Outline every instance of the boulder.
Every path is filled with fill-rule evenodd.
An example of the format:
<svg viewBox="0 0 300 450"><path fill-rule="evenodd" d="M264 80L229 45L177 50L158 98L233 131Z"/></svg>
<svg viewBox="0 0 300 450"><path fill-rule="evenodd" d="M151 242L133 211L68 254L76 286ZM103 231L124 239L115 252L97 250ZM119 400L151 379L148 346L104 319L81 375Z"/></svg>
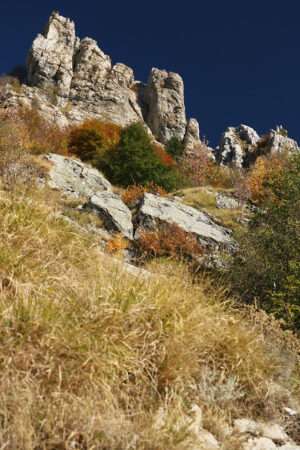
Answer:
<svg viewBox="0 0 300 450"><path fill-rule="evenodd" d="M220 146L216 150L216 160L222 165L232 165L240 168L244 167L247 156L255 147L259 139L259 137L255 130L245 125L241 124L240 126L236 127L228 127L226 131L222 135Z"/></svg>
<svg viewBox="0 0 300 450"><path fill-rule="evenodd" d="M210 219L208 215L182 203L175 200L157 196L149 193L145 193L140 206L137 217L140 225L145 228L154 228L156 225L156 220L166 221L166 222L177 225L185 231L192 233L196 236L200 243L206 247L216 249L223 248L231 251L235 246L235 242L230 235L230 231L218 225Z"/></svg>
<svg viewBox="0 0 300 450"><path fill-rule="evenodd" d="M154 68L151 71L148 81L145 87L142 100L146 107L145 121L156 138L165 144L171 137L176 136L183 141L186 131L186 121L184 99L184 90L182 78L178 74Z"/></svg>
<svg viewBox="0 0 300 450"><path fill-rule="evenodd" d="M92 195L85 206L86 209L95 213L103 222L108 231L116 231L122 233L126 238L132 239L133 237L132 215L130 211L118 196L110 192L102 191L103 192L98 192Z"/></svg>
<svg viewBox="0 0 300 450"><path fill-rule="evenodd" d="M56 189L72 197L77 198L83 196L90 196L95 192L101 190L111 192L112 190L111 184L95 169L89 167L83 163L73 158L65 157L61 155L53 154L48 154L44 157L53 164L49 172L49 177L48 184L52 189Z"/></svg>

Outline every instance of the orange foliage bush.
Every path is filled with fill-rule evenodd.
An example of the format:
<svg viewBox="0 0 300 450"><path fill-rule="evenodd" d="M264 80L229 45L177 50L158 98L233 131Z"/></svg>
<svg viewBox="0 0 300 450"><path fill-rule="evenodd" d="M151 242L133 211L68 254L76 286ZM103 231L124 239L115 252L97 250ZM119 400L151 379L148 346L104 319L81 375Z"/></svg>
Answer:
<svg viewBox="0 0 300 450"><path fill-rule="evenodd" d="M120 133L122 129L120 126L109 122L104 122L97 119L87 120L84 123L74 127L70 132L69 137L69 151L78 156L83 160L90 161L96 163L100 156L102 156L106 150L113 148L116 146L120 139Z"/></svg>
<svg viewBox="0 0 300 450"><path fill-rule="evenodd" d="M160 221L157 224L157 229L149 231L139 231L139 237L136 241L137 245L144 257L148 258L164 256L170 257L177 260L187 259L191 259L194 255L197 256L206 252L201 246L195 237L190 233L183 231L178 225Z"/></svg>
<svg viewBox="0 0 300 450"><path fill-rule="evenodd" d="M147 186L138 185L134 184L127 187L125 191L122 194L122 201L129 206L133 206L137 201L142 199L144 194L146 192L162 196L160 197L172 198L172 196L167 193L164 189L157 185L152 182L150 182L145 185Z"/></svg>
<svg viewBox="0 0 300 450"><path fill-rule="evenodd" d="M251 199L259 204L266 196L271 195L271 191L265 185L266 181L278 179L283 176L283 170L287 162L287 158L283 155L276 155L276 157L270 158L258 158L253 167L244 181L245 185L246 183L249 188L251 193Z"/></svg>
<svg viewBox="0 0 300 450"><path fill-rule="evenodd" d="M122 234L117 234L114 238L107 242L107 252L112 255L117 255L121 253L127 246L126 242L123 239L121 235Z"/></svg>
<svg viewBox="0 0 300 450"><path fill-rule="evenodd" d="M154 150L158 155L161 162L167 165L174 165L174 159L160 146L156 144L152 144L152 146Z"/></svg>

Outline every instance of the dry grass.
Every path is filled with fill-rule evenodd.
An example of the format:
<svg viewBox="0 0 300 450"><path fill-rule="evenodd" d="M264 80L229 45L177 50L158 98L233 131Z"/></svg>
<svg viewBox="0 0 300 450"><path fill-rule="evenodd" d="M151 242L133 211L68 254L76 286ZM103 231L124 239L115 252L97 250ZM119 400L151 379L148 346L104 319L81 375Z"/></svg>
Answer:
<svg viewBox="0 0 300 450"><path fill-rule="evenodd" d="M215 198L218 192L223 193L230 196L232 189L222 189L210 186L200 186L202 187L191 188L180 190L179 195L184 195L183 203L187 205L206 212L214 218L217 223L225 227L235 230L242 228L238 221L238 220L244 217L245 212L244 207L231 209L220 209L216 208L216 202ZM211 190L211 193L206 192Z"/></svg>
<svg viewBox="0 0 300 450"><path fill-rule="evenodd" d="M216 417L223 421L242 416L273 415L281 408L281 397L276 395L276 403L268 391L269 382L277 376L280 364L265 345L263 333L234 308L221 288L209 291L209 282L194 283L183 266L164 266L155 262L148 268L155 274L146 280L127 274L119 263L99 254L96 242L55 216L51 203L44 203L42 192L28 198L17 195L7 195L0 191L0 363L0 414L1 418L0 439L1 448L44 449L92 448L160 449L191 448L197 438L188 429L193 420L192 404L199 405L203 412L203 423L217 434Z"/></svg>

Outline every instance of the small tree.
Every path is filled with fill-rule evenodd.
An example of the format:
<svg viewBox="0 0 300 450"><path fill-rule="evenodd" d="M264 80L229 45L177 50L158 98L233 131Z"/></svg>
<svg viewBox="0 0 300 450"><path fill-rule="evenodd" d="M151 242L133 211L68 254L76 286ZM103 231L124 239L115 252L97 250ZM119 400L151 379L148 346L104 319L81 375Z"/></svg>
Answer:
<svg viewBox="0 0 300 450"><path fill-rule="evenodd" d="M166 165L161 162L158 155L152 147L150 138L141 123L133 123L126 127L121 133L121 137L119 143L113 151L107 151L104 157L99 163L99 167L113 183L126 187L133 184L147 185L150 181L162 187L168 191L176 187L177 181L177 173L171 167Z"/></svg>
<svg viewBox="0 0 300 450"><path fill-rule="evenodd" d="M180 158L183 154L185 149L184 146L183 142L176 136L174 136L166 143L165 148L166 152L173 158L176 159Z"/></svg>

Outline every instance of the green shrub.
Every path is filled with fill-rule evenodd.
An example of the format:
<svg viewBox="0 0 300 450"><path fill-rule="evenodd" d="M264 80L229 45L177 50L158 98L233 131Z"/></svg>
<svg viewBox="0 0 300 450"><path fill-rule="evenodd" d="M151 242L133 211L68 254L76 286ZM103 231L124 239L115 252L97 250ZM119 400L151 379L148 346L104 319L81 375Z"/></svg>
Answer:
<svg viewBox="0 0 300 450"><path fill-rule="evenodd" d="M133 123L126 127L121 133L121 137L119 142L115 149L107 151L105 156L99 162L99 167L112 182L112 183L126 187L133 184L145 185L150 182L154 183L169 191L177 187L180 180L180 174L173 168L161 162L158 155L154 150L149 136L141 123Z"/></svg>
<svg viewBox="0 0 300 450"><path fill-rule="evenodd" d="M173 158L175 159L179 158L183 155L184 151L184 145L182 141L176 136L174 136L166 143L165 148L166 152Z"/></svg>
<svg viewBox="0 0 300 450"><path fill-rule="evenodd" d="M299 206L300 190L300 154L294 154L289 160L279 176L276 170L269 173L264 183L264 187L269 191L260 209L254 214L247 231L242 233L239 237L241 247L232 266L230 275L233 289L239 293L243 301L250 302L255 301L268 312L272 313L278 318L283 318L290 328L300 331L300 264L299 260L300 248L300 210Z"/></svg>

